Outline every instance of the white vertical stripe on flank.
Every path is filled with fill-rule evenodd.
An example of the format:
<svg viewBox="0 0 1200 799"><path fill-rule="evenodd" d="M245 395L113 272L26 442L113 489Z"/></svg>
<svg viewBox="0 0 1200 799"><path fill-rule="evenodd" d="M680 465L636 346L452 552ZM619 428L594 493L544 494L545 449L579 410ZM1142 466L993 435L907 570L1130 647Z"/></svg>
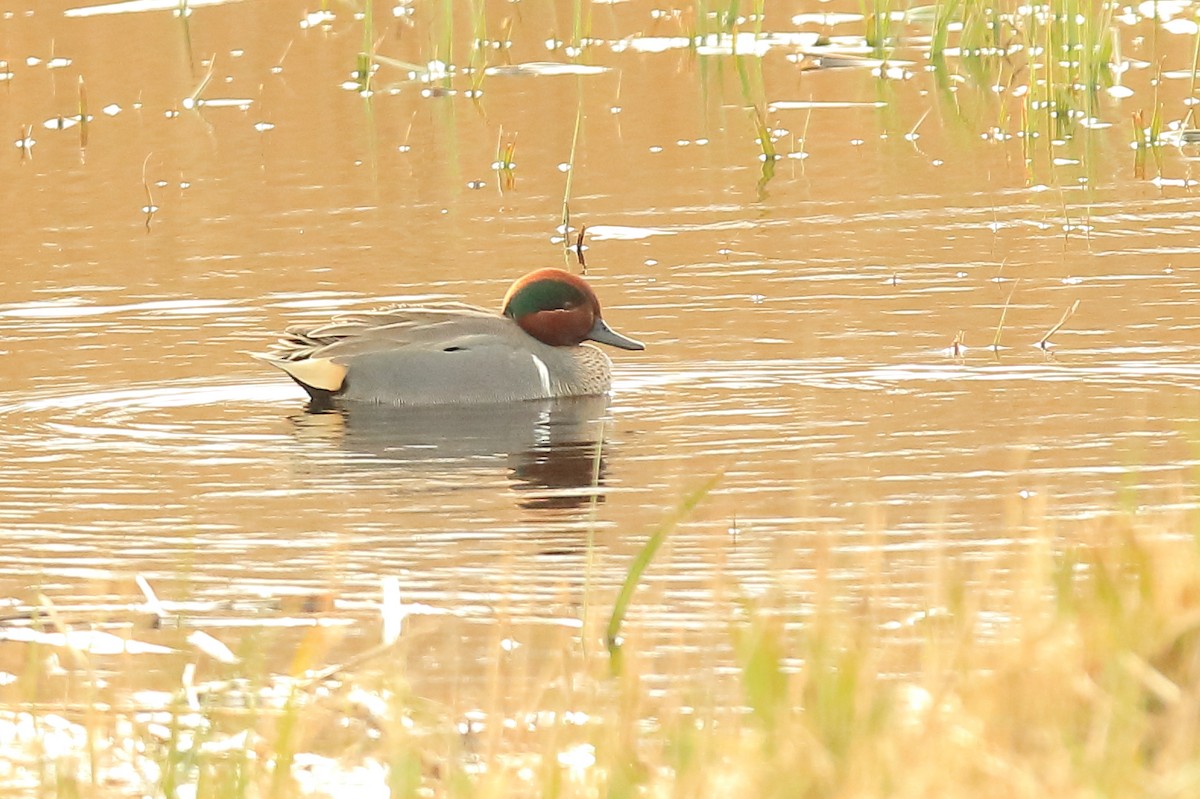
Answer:
<svg viewBox="0 0 1200 799"><path fill-rule="evenodd" d="M550 396L551 390L550 378L548 369L543 361L535 354L530 355L538 371L544 396Z"/></svg>

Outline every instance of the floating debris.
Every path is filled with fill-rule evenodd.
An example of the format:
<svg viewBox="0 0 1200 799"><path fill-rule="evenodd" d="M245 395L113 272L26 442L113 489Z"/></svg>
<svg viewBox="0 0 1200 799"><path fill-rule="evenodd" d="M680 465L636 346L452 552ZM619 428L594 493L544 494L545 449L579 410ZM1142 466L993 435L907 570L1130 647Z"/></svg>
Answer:
<svg viewBox="0 0 1200 799"><path fill-rule="evenodd" d="M520 76L597 75L612 71L609 67L553 62L529 62L520 64L495 66L486 68L483 73L488 76Z"/></svg>
<svg viewBox="0 0 1200 799"><path fill-rule="evenodd" d="M595 241L610 240L639 240L654 236L675 235L675 231L658 228L614 225L597 225L588 227L587 231L591 239Z"/></svg>
<svg viewBox="0 0 1200 799"><path fill-rule="evenodd" d="M1159 143L1178 146L1200 144L1200 129L1184 129L1163 132L1159 137Z"/></svg>
<svg viewBox="0 0 1200 799"><path fill-rule="evenodd" d="M302 30L325 25L331 23L336 19L336 15L332 11L326 10L320 10L306 14L299 24Z"/></svg>
<svg viewBox="0 0 1200 799"><path fill-rule="evenodd" d="M854 22L861 22L864 18L863 14L851 13L825 12L808 12L795 15L790 19L794 25L815 24L825 26L832 26Z"/></svg>
<svg viewBox="0 0 1200 799"><path fill-rule="evenodd" d="M15 141L15 145L23 150L23 154L27 157L32 156L32 147L36 144L36 140L32 138L32 127L23 128L21 137Z"/></svg>
<svg viewBox="0 0 1200 799"><path fill-rule="evenodd" d="M49 130L65 130L74 127L80 123L80 117L76 116L69 117L65 116L60 116L51 118L43 122L43 127ZM88 117L88 121L91 121L92 117Z"/></svg>
<svg viewBox="0 0 1200 799"><path fill-rule="evenodd" d="M93 6L76 7L63 12L65 17L88 17L102 15L159 11L170 11L176 14L184 4L177 0L124 0L126 1ZM192 8L228 4L240 0L187 0L186 6L189 10Z"/></svg>
<svg viewBox="0 0 1200 799"><path fill-rule="evenodd" d="M201 630L194 630L187 637L187 642L205 654L221 663L229 665L239 663L240 659L223 643L209 634Z"/></svg>
<svg viewBox="0 0 1200 799"><path fill-rule="evenodd" d="M1191 188L1200 185L1200 180L1194 179L1185 179L1181 178L1175 179L1159 177L1152 178L1150 182L1158 188L1170 187Z"/></svg>
<svg viewBox="0 0 1200 799"><path fill-rule="evenodd" d="M618 53L627 50L643 53L658 53L679 49L694 49L699 55L743 55L762 56L775 47L804 48L817 46L821 40L820 34L813 32L779 32L758 34L746 32L733 35L722 33L691 37L681 36L631 37L612 43L611 50Z"/></svg>
<svg viewBox="0 0 1200 799"><path fill-rule="evenodd" d="M129 654L169 654L177 651L172 648L131 639L127 639L110 633L94 630L71 630L64 632L48 632L25 627L0 628L0 640L4 640L58 647L67 647L91 654L106 655Z"/></svg>
<svg viewBox="0 0 1200 799"><path fill-rule="evenodd" d="M874 70L873 74L878 76L880 69L890 76L894 71L899 70L902 74L905 68L914 67L916 62L893 59L879 59L855 52L820 50L811 49L787 55L787 60L800 64L807 69L833 69L854 68Z"/></svg>
<svg viewBox="0 0 1200 799"><path fill-rule="evenodd" d="M1200 26L1193 20L1179 18L1181 19L1173 19L1165 23L1162 27L1166 32L1177 35L1195 36L1200 30Z"/></svg>
<svg viewBox="0 0 1200 799"><path fill-rule="evenodd" d="M253 100L244 98L190 98L184 98L181 102L182 107L186 109L201 108L236 108L243 111L247 110L253 105Z"/></svg>
<svg viewBox="0 0 1200 799"><path fill-rule="evenodd" d="M835 109L854 108L883 108L889 104L885 101L770 101L767 106L769 111L792 110Z"/></svg>

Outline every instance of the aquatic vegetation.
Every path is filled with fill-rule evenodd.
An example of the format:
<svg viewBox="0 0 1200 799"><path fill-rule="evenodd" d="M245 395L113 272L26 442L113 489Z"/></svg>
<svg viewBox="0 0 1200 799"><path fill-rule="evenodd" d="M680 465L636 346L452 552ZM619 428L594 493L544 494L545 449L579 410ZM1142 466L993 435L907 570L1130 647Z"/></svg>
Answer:
<svg viewBox="0 0 1200 799"><path fill-rule="evenodd" d="M858 14L803 11L791 17L792 30L763 0L703 0L645 14L611 10L598 14L593 4L577 1L558 9L535 3L522 15L475 0L457 6L452 0L431 4L400 3L381 19L373 3L355 3L351 21L341 8L326 3L299 21L301 30L337 32L349 24L359 40L347 88L369 97L376 91L380 66L400 68L406 75L385 87L390 94L404 94L406 81L421 84L421 98L452 97L458 85L471 100L479 101L487 75L549 76L560 73L510 61L514 53L556 52L555 67L606 70L595 62L622 53L681 53L703 84L719 83L723 74L737 74L757 153L759 193L772 178L779 157L769 109L790 104L789 85L772 64L782 56L802 71L862 67L877 79L879 101L890 106L879 118L885 127L900 119L890 82L920 81L930 73L938 90L929 95L932 105L911 109L910 119L934 111L996 144L1019 138L1030 182L1054 180L1058 144L1115 124L1105 97L1128 98L1132 74L1154 60L1154 53L1129 55L1145 39L1132 33L1138 24L1153 24L1150 50L1160 50L1160 38L1190 36L1193 53L1191 68L1170 73L1189 76L1194 92L1200 30L1173 4L1120 7L1098 0L1053 0L1031 5L1005 0L941 0L933 4L903 8L888 0L861 0ZM1164 132L1187 126L1191 108L1173 118L1158 95L1161 76L1152 80L1145 115L1158 123L1146 150L1136 135L1132 140L1136 174L1146 176L1146 161ZM83 7L67 11L72 18L173 9L181 20L190 59L193 2L164 1ZM1091 171L1091 156L1075 154L1084 175ZM968 86L976 96L964 98Z"/></svg>
<svg viewBox="0 0 1200 799"><path fill-rule="evenodd" d="M448 65L442 76L442 88L449 90L451 83L450 75L454 65L455 23L455 13L454 0L442 0L432 33L434 40L434 60L442 64Z"/></svg>
<svg viewBox="0 0 1200 799"><path fill-rule="evenodd" d="M636 590L646 570L675 526L693 512L698 504L719 484L722 475L715 475L689 494L680 504L679 508L650 534L645 544L634 559L614 603L613 608L605 633L605 644L612 659L614 671L619 672L621 667L621 629Z"/></svg>
<svg viewBox="0 0 1200 799"><path fill-rule="evenodd" d="M80 148L87 148L90 117L88 112L87 93L83 76L80 76L78 80L78 118L80 125Z"/></svg>
<svg viewBox="0 0 1200 799"><path fill-rule="evenodd" d="M565 176L561 215L559 229L565 243L569 241L571 231L570 220L570 202L579 136L582 125L583 112L582 95L576 107L576 115L568 160L560 168L565 172Z"/></svg>
<svg viewBox="0 0 1200 799"><path fill-rule="evenodd" d="M1162 170L1162 161L1163 123L1159 109L1157 105L1148 123L1144 110L1140 109L1132 114L1131 118L1133 125L1133 145L1135 153L1134 168L1135 177L1144 179L1147 175L1146 167L1148 155L1152 154L1159 174Z"/></svg>
<svg viewBox="0 0 1200 799"><path fill-rule="evenodd" d="M371 92L372 77L376 68L374 58L376 49L375 42L374 7L372 0L365 0L362 7L362 43L356 59L356 64L353 76L357 90L361 95L368 96Z"/></svg>
<svg viewBox="0 0 1200 799"><path fill-rule="evenodd" d="M795 511L805 483L738 478L744 439L735 415L749 392L784 396L764 426L766 472L790 449L822 451L816 469L857 462L830 443L861 435L879 438L878 418L904 407L921 421L983 398L1068 380L1128 393L1156 368L1186 397L1195 377L1186 323L1165 344L1145 333L1182 314L1194 237L1187 196L1155 204L1171 188L1186 196L1200 141L1193 113L1200 37L1188 6L1121 7L1089 0L945 0L923 8L863 0L856 15L801 11L793 19L762 0L699 0L663 10L634 3L321 3L282 12L282 38L236 42L249 56L200 53L199 70L187 69L195 45L216 39L219 10L180 0L116 4L103 13L162 12L171 52L137 55L163 84L131 71L118 91L82 47L76 63L13 37L0 66L16 147L8 147L14 218L31 267L2 307L5 355L53 361L51 348L69 336L79 372L37 374L30 393L50 408L19 430L13 472L78 464L90 480L68 494L147 551L177 525L183 554L152 561L175 600L151 601L149 587L105 607L56 605L48 596L78 580L78 537L56 543L63 567L8 607L0 626L0 793L93 796L1180 796L1195 794L1200 557L1190 496L1159 512L1052 511L1053 497L1002 508L1004 519L979 521L979 542L960 550L941 541L937 506L906 539L846 530L842 519L887 505L838 495L812 514ZM629 440L681 416L712 411L714 442L698 436L683 454L657 449L637 464L643 484L613 482L609 508L631 496L627 516L597 517L601 441L578 445L593 513L555 517L568 531L536 556L562 562L534 617L518 618L510 597L531 582L522 550L509 564L450 559L414 565L385 513L334 519L349 492L409 500L412 486L462 495L471 481L510 490L499 470L425 478L410 464L360 477L402 447L344 455L312 445L331 442L342 419L284 418L277 397L245 428L246 393L264 392L235 374L214 389L214 363L268 316L354 304L368 286L413 285L413 274L427 273L434 292L544 256L544 235L558 225L550 256L585 261L669 333L668 367L629 370L633 398L616 411L641 417ZM170 572L214 541L240 558L245 539L271 536L269 559L293 540L275 530L246 529L260 502L314 520L293 571L347 590L310 591L300 607L258 597L229 575L245 563L191 583ZM170 404L131 425L130 402L113 396L108 372L196 370L186 409L203 421L190 425ZM924 470L949 459L931 427L911 433L933 443L913 473L886 475L918 485L891 508L957 481L964 494L996 463ZM1122 330L1101 330L1100 296L1169 284ZM482 512L462 548L541 531L524 505L512 517ZM755 538L741 498L775 492L779 544ZM773 427L827 401L836 420L811 438ZM54 524L33 516L23 483L3 510L31 536ZM1109 339L1082 356L1092 371L1056 362L1078 331ZM205 462L176 494L144 469ZM1128 438L1162 441L1163 430L1189 432L1191 405ZM129 235L125 219L83 213L85 203L113 203L154 235ZM1008 287L981 296L993 263L1017 253ZM717 479L692 454L720 447L735 463ZM498 447L505 469L559 474L560 461L528 463ZM218 472L271 466L262 486L232 485ZM1063 250L1097 248L1082 289ZM459 658L430 655L431 642L489 640ZM101 461L115 451L138 463L110 487ZM147 349L176 330L174 349L125 363L120 347ZM486 586L465 603L427 574ZM1081 472L1111 473L1113 461L1062 467L1077 482ZM501 194L471 190L490 162ZM1054 448L1060 439L1025 442L1014 458ZM35 150L33 119L54 131ZM704 395L670 409L661 396ZM117 261L128 274L81 268ZM1096 451L1113 442L1099 436L1077 448ZM100 24L74 9L69 25ZM552 483L553 501L578 485Z"/></svg>
<svg viewBox="0 0 1200 799"><path fill-rule="evenodd" d="M512 697L498 687L538 665L505 654L518 644L504 637L494 653L495 693L483 706L430 703L413 692L404 665L448 617L402 601L394 583L378 606L387 630L381 643L328 665L318 660L334 628L320 622L320 603L286 618L316 622L298 642L291 675L270 669L268 652L242 647L235 653L184 629L204 622L202 605L153 600L161 631L141 630L170 645L141 644L129 633L67 640L66 614L46 600L23 621L13 615L0 630L9 647L26 647L27 661L17 674L5 674L0 726L10 767L0 779L6 790L69 792L82 797L156 793L167 796L358 795L594 795L596 791L707 792L724 796L879 796L977 793L986 774L987 796L1085 795L1097 790L1148 796L1147 786L1169 784L1188 794L1196 789L1191 742L1200 731L1191 688L1200 677L1200 640L1192 620L1200 583L1195 518L1169 515L1150 520L1120 513L1086 523L1088 543L1060 549L1047 519L1015 553L969 562L930 550L932 582L923 607L901 614L888 602L877 554L859 598L842 597L833 573L850 565L835 549L819 547L806 610L790 604L791 585L749 594L729 576L714 578L711 629L684 633L684 641L720 641L720 652L664 659L632 610L655 589L640 584L671 526L691 513L715 483L711 480L688 496L635 559L604 631L588 620L559 632L562 648L545 689ZM147 657L174 662L175 688L133 690ZM57 651L77 693L66 703L39 664L48 651ZM586 646L592 637L608 639L609 649ZM221 675L199 680L219 660Z"/></svg>
<svg viewBox="0 0 1200 799"><path fill-rule="evenodd" d="M1007 314L1013 298L1020 284L1020 280L1014 281L1012 289L1007 295L998 320L996 330L990 348L994 352L999 352L1001 348L1001 339Z"/></svg>
<svg viewBox="0 0 1200 799"><path fill-rule="evenodd" d="M517 138L516 134L508 134L501 128L498 134L495 157L491 165L492 170L498 172L500 190L503 192L513 190L515 186L515 170L517 165L514 160Z"/></svg>

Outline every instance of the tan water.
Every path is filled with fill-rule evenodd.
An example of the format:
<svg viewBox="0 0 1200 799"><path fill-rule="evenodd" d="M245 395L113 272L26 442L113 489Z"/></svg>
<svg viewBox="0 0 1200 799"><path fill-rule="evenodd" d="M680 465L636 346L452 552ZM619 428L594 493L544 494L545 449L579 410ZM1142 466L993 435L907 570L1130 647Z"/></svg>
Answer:
<svg viewBox="0 0 1200 799"><path fill-rule="evenodd" d="M1190 67L1191 38L1159 33L1144 19L1121 29L1135 64L1123 78L1133 96L1099 95L1101 127L1062 143L984 140L988 129L1021 130L1003 94L962 79L947 93L920 64L891 80L866 68L801 70L787 45L747 59L784 156L766 179L734 57L677 47L647 53L684 26L642 2L587 6L598 42L582 59L601 73L556 76L539 67L497 70L471 99L472 78L455 75L449 95L384 64L368 100L348 88L363 27L341 6L333 22L302 29L306 5L282 0L195 7L186 24L169 11L73 16L60 1L9 5L0 20L0 133L0 376L0 594L19 610L42 592L66 609L140 603L132 577L141 573L169 600L219 603L194 610L235 641L234 620L284 617L236 602L306 591L333 596L332 616L373 620L381 576L396 575L426 637L414 679L473 679L481 651L497 642L496 618L515 619L530 642L579 618L589 529L598 545L594 580L608 599L644 540L704 480L723 475L650 570L639 612L665 635L706 626L715 575L751 594L781 582L802 608L816 548L841 552L846 601L854 601L867 564L882 564L898 617L919 608L932 548L968 562L1019 548L1035 534L1077 535L1070 522L1126 505L1151 509L1193 501L1200 348L1193 154L1171 146L1137 174L1129 117L1161 100L1165 120L1182 120L1190 82L1153 74ZM361 410L310 416L298 387L243 354L263 348L284 325L385 302L452 298L495 307L510 281L535 266L578 264L555 240L579 116L570 199L571 225L587 225L587 272L616 328L647 343L645 353L616 352L612 401L522 406L487 412ZM491 66L572 61L544 40L570 38L573 6L525 2L488 14L489 36L511 29L512 48L487 54ZM391 59L427 64L441 4L413 2L411 18L376 8L378 51ZM472 15L463 7L454 23L455 63L466 66ZM79 112L81 76L92 120L85 131L44 127ZM515 140L513 187L490 167L506 140ZM763 29L818 31L771 8ZM1037 345L1076 301L1078 309L1044 347ZM813 100L847 107L794 108Z"/></svg>

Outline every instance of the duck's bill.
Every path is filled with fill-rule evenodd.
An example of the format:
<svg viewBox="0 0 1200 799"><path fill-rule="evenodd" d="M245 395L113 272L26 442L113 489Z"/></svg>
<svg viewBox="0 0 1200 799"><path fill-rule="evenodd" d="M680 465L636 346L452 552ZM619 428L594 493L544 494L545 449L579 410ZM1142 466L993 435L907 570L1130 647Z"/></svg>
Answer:
<svg viewBox="0 0 1200 799"><path fill-rule="evenodd" d="M587 338L593 341L628 350L645 350L644 344L614 331L601 319L597 318Z"/></svg>

